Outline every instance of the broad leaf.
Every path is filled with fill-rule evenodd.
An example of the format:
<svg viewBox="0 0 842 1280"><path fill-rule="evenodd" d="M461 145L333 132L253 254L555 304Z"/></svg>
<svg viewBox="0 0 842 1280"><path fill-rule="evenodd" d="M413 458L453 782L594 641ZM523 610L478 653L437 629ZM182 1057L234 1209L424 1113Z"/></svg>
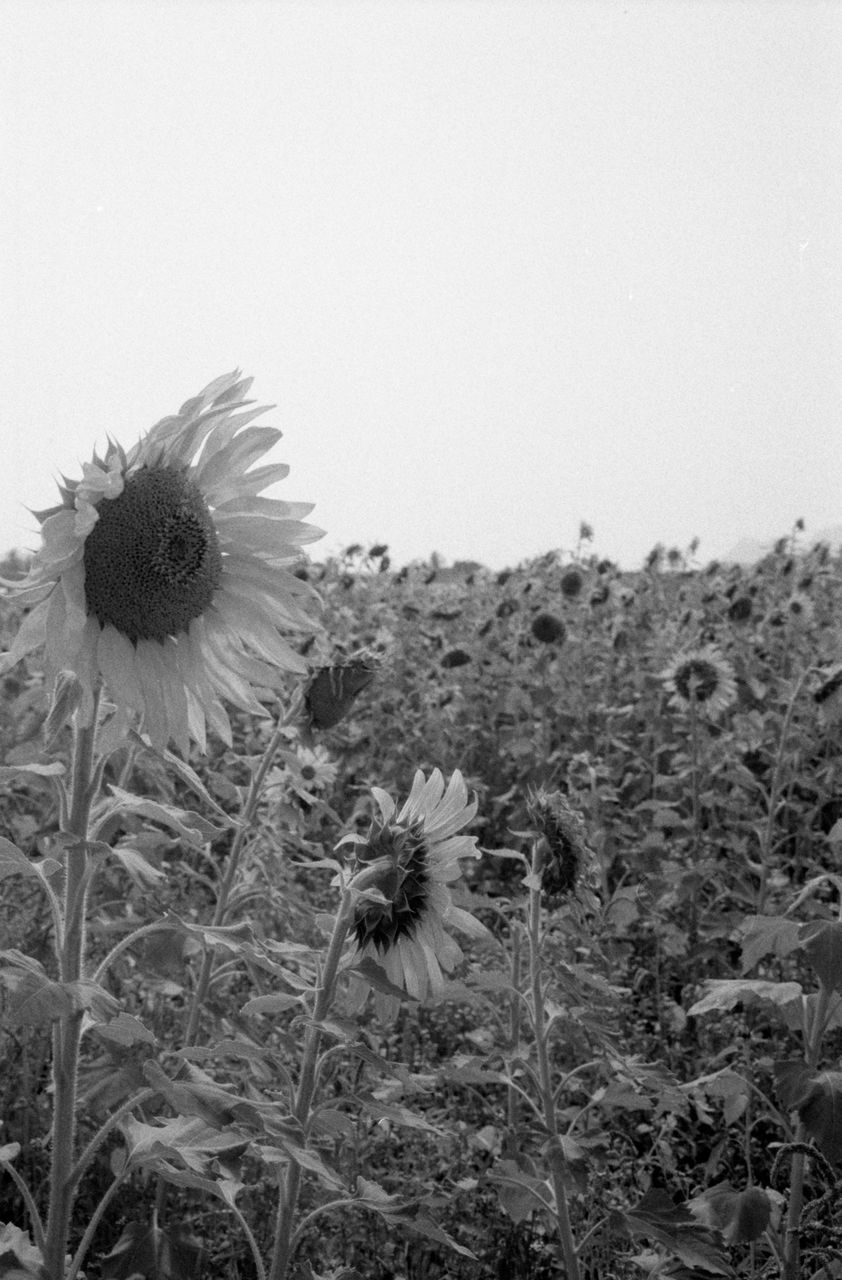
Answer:
<svg viewBox="0 0 842 1280"><path fill-rule="evenodd" d="M8 1280L41 1280L43 1259L41 1252L32 1242L28 1234L12 1224L0 1223L0 1277L8 1277Z"/></svg>
<svg viewBox="0 0 842 1280"><path fill-rule="evenodd" d="M245 1015L268 1014L276 1014L301 1005L301 996L295 996L285 993L277 992L256 997L248 1001L242 1008L241 1013Z"/></svg>
<svg viewBox="0 0 842 1280"><path fill-rule="evenodd" d="M212 1173L213 1161L223 1158L237 1158L249 1147L249 1137L235 1130L223 1131L208 1126L201 1118L180 1116L158 1124L147 1124L131 1117L123 1121L121 1127L126 1138L128 1163L134 1167L151 1165L155 1169L161 1161L176 1161L204 1177Z"/></svg>
<svg viewBox="0 0 842 1280"><path fill-rule="evenodd" d="M802 1062L776 1062L775 1069L777 1091L784 1105L789 1109L795 1109L807 1132L830 1162L842 1162L842 1071L813 1071Z"/></svg>
<svg viewBox="0 0 842 1280"><path fill-rule="evenodd" d="M118 844L109 850L109 855L121 864L137 887L142 890L153 886L158 882L167 878L165 874L160 868L153 865L143 853L127 844Z"/></svg>
<svg viewBox="0 0 842 1280"><path fill-rule="evenodd" d="M157 822L175 831L188 842L199 847L219 836L225 828L214 824L194 811L133 795L112 784L110 788L111 796L104 806L96 812L97 824L101 825L105 818L114 814L134 814Z"/></svg>
<svg viewBox="0 0 842 1280"><path fill-rule="evenodd" d="M753 916L741 924L743 973L749 972L761 959L770 954L783 957L795 950L799 943L800 925L792 919L774 916Z"/></svg>
<svg viewBox="0 0 842 1280"><path fill-rule="evenodd" d="M772 1202L768 1192L758 1187L750 1187L738 1192L726 1182L707 1189L691 1201L688 1206L696 1218L710 1227L720 1231L729 1245L752 1242L759 1239L769 1224L772 1211Z"/></svg>
<svg viewBox="0 0 842 1280"><path fill-rule="evenodd" d="M806 955L822 984L832 990L842 993L842 921L816 921L801 928L801 944Z"/></svg>
<svg viewBox="0 0 842 1280"><path fill-rule="evenodd" d="M664 1246L687 1266L712 1275L731 1277L735 1275L714 1233L694 1219L686 1205L676 1206L666 1192L655 1190L647 1193L636 1207L619 1215L624 1226L631 1236L652 1239Z"/></svg>
<svg viewBox="0 0 842 1280"><path fill-rule="evenodd" d="M713 1011L729 1011L740 1003L747 1004L762 1002L771 1003L791 1014L797 1012L800 1018L801 1003L803 998L803 989L799 983L741 979L707 980L704 984L704 994L688 1011L688 1016L696 1016Z"/></svg>
<svg viewBox="0 0 842 1280"><path fill-rule="evenodd" d="M40 1025L68 1017L85 1010L95 1023L115 1017L119 1011L119 1003L106 990L89 979L82 979L68 983L60 983L49 978L40 963L18 951L0 952L0 959L6 962L0 969L0 979L9 991L8 1013L13 1025Z"/></svg>
<svg viewBox="0 0 842 1280"><path fill-rule="evenodd" d="M198 1241L177 1224L164 1229L143 1222L130 1222L112 1251L102 1261L102 1280L192 1280L201 1273L202 1248Z"/></svg>
<svg viewBox="0 0 842 1280"><path fill-rule="evenodd" d="M126 1047L138 1043L145 1043L153 1046L157 1044L156 1036L136 1017L123 1011L115 1017L92 1028L92 1033L102 1039Z"/></svg>
<svg viewBox="0 0 842 1280"><path fill-rule="evenodd" d="M551 1222L555 1211L555 1197L549 1181L531 1175L520 1169L515 1160L503 1159L486 1176L496 1185L498 1198L502 1208L515 1223L523 1221L535 1210L541 1211Z"/></svg>

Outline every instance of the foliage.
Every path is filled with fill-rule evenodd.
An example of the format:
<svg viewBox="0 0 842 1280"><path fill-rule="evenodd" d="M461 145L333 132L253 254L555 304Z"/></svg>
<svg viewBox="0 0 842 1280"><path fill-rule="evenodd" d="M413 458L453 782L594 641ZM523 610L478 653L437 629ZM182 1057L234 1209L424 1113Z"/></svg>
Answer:
<svg viewBox="0 0 842 1280"><path fill-rule="evenodd" d="M324 602L324 634L304 647L319 683L316 720L293 682L283 709L234 717L235 745L184 761L123 728L105 704L99 738L102 783L83 839L65 823L75 747L73 688L60 687L47 707L37 658L1 678L0 983L0 1275L39 1276L50 1167L52 1033L76 1020L81 1036L74 1200L66 1278L205 1274L485 1278L780 1277L842 1275L840 1027L842 1023L842 880L835 869L842 840L840 564L824 547L800 553L795 533L756 567L689 567L690 557L656 550L639 573L623 573L580 547L495 574L478 565L414 564L394 572L381 546L306 569ZM365 834L377 808L371 788L405 795L416 769L460 770L479 804L472 827L485 855L465 868L457 902L488 926L436 1001L412 1001L374 963L355 968L345 939L360 904L377 901L377 886L353 880L339 837ZM56 967L67 871L82 849L86 871L85 967L71 976ZM666 674L688 653L717 653L734 680L721 705L677 698ZM579 823L575 860L549 884L562 813ZM385 1021L353 994L360 980L401 1004ZM3 649L22 619L12 600L0 602ZM561 797L556 826L547 827L534 796ZM286 1231L289 1255L276 1264L278 1235Z"/></svg>

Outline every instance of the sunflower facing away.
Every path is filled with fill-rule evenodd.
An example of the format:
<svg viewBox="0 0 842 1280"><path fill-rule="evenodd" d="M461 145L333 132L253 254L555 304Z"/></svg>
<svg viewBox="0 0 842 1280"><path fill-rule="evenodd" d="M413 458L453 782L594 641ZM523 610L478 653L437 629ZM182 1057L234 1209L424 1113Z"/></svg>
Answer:
<svg viewBox="0 0 842 1280"><path fill-rule="evenodd" d="M283 670L306 674L307 664L282 636L280 631L314 631L316 626L299 601L311 590L287 568L301 558L300 545L318 539L323 532L301 521L313 506L258 497L259 492L287 475L287 465L274 464L248 469L282 437L278 429L247 425L265 410L244 399L252 382L234 373L215 380L174 415L161 420L128 452L111 441L104 456L83 465L83 478L60 485L61 504L37 515L43 539L27 578L9 585L30 609L9 652L0 656L0 674L44 644L46 676L51 685L60 670L74 671L85 693L81 715L90 717L95 686L102 677L116 706L136 711L154 744L164 746L172 739L186 755L191 737L205 750L207 722L229 744L232 736L223 698L251 714L265 713L252 687L276 688Z"/></svg>
<svg viewBox="0 0 842 1280"><path fill-rule="evenodd" d="M671 703L682 709L688 709L692 705L714 716L725 709L736 699L736 684L733 669L714 646L707 646L685 652L678 656L662 674L668 689L672 692Z"/></svg>
<svg viewBox="0 0 842 1280"><path fill-rule="evenodd" d="M381 814L375 819L367 837L351 836L342 841L354 843L354 871L381 861L383 869L375 884L381 898L359 903L353 927L357 946L354 962L368 956L384 969L389 981L417 999L440 995L444 986L443 970L449 973L462 957L462 950L447 930L454 928L473 938L488 938L488 931L468 912L454 905L448 885L460 877L459 858L479 856L475 837L457 833L476 816L476 801L469 803L463 776L455 770L446 789L441 772L436 768L428 779L418 770L409 797L398 814L392 797L378 787L371 790ZM393 998L378 992L374 1000L380 1017L388 1017L397 1004ZM364 1002L368 984L360 984L358 1005Z"/></svg>

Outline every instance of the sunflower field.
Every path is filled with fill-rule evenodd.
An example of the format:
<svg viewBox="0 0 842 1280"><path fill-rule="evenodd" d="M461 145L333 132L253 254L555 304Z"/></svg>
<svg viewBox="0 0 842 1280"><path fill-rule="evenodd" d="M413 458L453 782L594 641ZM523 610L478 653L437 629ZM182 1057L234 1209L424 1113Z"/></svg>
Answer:
<svg viewBox="0 0 842 1280"><path fill-rule="evenodd" d="M756 566L697 565L692 554L655 548L637 573L593 556L587 525L577 546L495 573L476 563L391 565L387 546L355 547L326 562L303 556L308 508L256 496L280 474L248 470L273 435L232 416L245 391L232 377L214 384L127 453L115 446L42 518L45 545L32 562L10 555L0 571L0 1241L0 1279L119 1280L226 1276L230 1280L609 1280L842 1277L842 872L842 657L840 557L825 546L801 547L798 527ZM134 526L143 526L142 571L133 575Z"/></svg>

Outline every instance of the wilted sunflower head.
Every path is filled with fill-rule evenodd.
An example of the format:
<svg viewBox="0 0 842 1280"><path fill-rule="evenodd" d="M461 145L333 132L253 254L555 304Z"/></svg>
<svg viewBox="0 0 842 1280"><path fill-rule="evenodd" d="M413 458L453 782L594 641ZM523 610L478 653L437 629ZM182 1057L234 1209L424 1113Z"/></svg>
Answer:
<svg viewBox="0 0 842 1280"><path fill-rule="evenodd" d="M352 926L358 958L368 956L382 966L390 982L420 1000L443 989L443 971L450 971L463 955L450 930L454 928L472 937L487 937L487 930L468 912L454 905L448 885L461 876L460 858L478 856L475 837L457 833L475 817L476 802L469 802L462 775L456 770L446 788L441 772L435 769L428 780L418 770L409 797L399 813L389 794L376 787L372 791L378 810L367 835L344 838L354 846L352 872L376 867L374 882L358 904ZM393 1010L395 1001L379 992L375 1002L384 1016ZM366 983L360 982L362 1001L369 991Z"/></svg>
<svg viewBox="0 0 842 1280"><path fill-rule="evenodd" d="M736 684L733 669L714 646L707 646L685 652L678 656L661 675L672 694L671 703L683 709L693 707L697 709L702 708L709 714L714 715L727 708L736 698Z"/></svg>
<svg viewBox="0 0 842 1280"><path fill-rule="evenodd" d="M43 643L46 647L46 672L51 683L60 669L74 672L83 687L82 717L91 715L94 688L104 679L114 703L137 713L152 741L162 747L173 738L186 754L191 736L204 750L206 721L229 742L230 728L222 699L255 714L264 714L253 687L276 689L284 671L306 673L306 664L281 633L317 629L300 602L314 594L290 569L301 557L301 545L323 535L301 519L313 506L257 496L288 473L285 464L249 468L281 438L278 430L247 425L264 410L245 399L251 382L235 373L217 379L170 417L163 419L128 451L111 441L104 455L84 464L82 480L65 480L60 487L61 504L37 514L43 539L27 578L11 586L33 608L9 652L0 658L0 672Z"/></svg>
<svg viewBox="0 0 842 1280"><path fill-rule="evenodd" d="M549 792L542 788L529 793L527 800L527 808L531 821L539 836L536 852L538 869L541 875L541 894L543 906L553 910L573 893L582 874L589 870L594 856L587 845L583 820L570 806L564 795L558 791Z"/></svg>

